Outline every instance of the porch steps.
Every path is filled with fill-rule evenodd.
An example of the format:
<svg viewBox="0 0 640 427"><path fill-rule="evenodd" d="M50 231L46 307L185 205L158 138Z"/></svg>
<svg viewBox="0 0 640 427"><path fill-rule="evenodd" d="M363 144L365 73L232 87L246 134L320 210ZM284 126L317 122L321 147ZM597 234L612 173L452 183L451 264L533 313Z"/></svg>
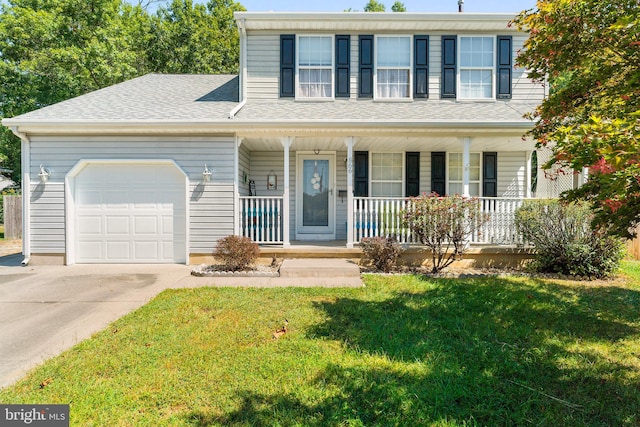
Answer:
<svg viewBox="0 0 640 427"><path fill-rule="evenodd" d="M283 262L280 268L280 278L360 278L360 267L353 261L342 258L286 258Z"/></svg>

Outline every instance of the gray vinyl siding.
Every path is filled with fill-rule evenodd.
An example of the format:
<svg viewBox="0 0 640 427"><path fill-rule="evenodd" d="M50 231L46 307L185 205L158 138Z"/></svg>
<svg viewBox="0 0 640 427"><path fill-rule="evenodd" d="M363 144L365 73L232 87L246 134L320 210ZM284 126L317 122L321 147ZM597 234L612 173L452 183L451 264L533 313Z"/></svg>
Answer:
<svg viewBox="0 0 640 427"><path fill-rule="evenodd" d="M336 240L346 240L347 204L347 197L345 196L343 201L338 195L338 190L347 190L347 173L345 160L347 156L347 151L340 151L336 153L336 182L334 194L335 199L336 215L335 223L336 231Z"/></svg>
<svg viewBox="0 0 640 427"><path fill-rule="evenodd" d="M248 33L247 40L247 95L248 99L256 99L269 100L278 99L279 95L279 78L280 56L279 45L280 41L279 34L275 33Z"/></svg>
<svg viewBox="0 0 640 427"><path fill-rule="evenodd" d="M279 98L279 33L273 32L250 32L247 39L247 88L248 98L254 100L272 100ZM441 67L441 37L445 32L424 32L429 38L429 99L440 99ZM545 87L541 84L532 82L528 77L524 69L514 66L512 78L512 101L530 101L543 100L545 93ZM357 98L358 88L358 66L359 58L358 33L347 33L338 31L337 33L351 35L351 64L350 81L351 99ZM518 51L522 49L527 36L516 34L513 38L513 63L515 63Z"/></svg>
<svg viewBox="0 0 640 427"><path fill-rule="evenodd" d="M526 152L498 152L498 197L521 198L525 197L526 193Z"/></svg>
<svg viewBox="0 0 640 427"><path fill-rule="evenodd" d="M420 193L431 194L431 152L420 152Z"/></svg>
<svg viewBox="0 0 640 427"><path fill-rule="evenodd" d="M255 181L256 185L257 196L267 197L270 196L282 196L284 193L284 151L270 151L266 152L258 151L252 151L250 154L250 179ZM272 170L277 175L277 188L274 190L268 190L266 185L267 183L267 177Z"/></svg>
<svg viewBox="0 0 640 427"><path fill-rule="evenodd" d="M64 180L67 173L82 159L172 159L189 177L190 231L190 253L208 253L212 251L218 238L233 234L233 215L234 203L233 182L234 160L234 137L119 137L34 137L31 141L30 177L31 181L31 253L65 253L65 207ZM39 164L45 165L53 173L45 185L38 183ZM201 182L205 162L212 172L211 182L205 185Z"/></svg>
<svg viewBox="0 0 640 427"><path fill-rule="evenodd" d="M512 80L512 100L517 101L541 101L545 95L545 88L543 84L539 83L534 83L527 75L525 69L515 66L517 54L518 51L522 50L527 37L524 35L515 35L513 38L513 64L514 64Z"/></svg>
<svg viewBox="0 0 640 427"><path fill-rule="evenodd" d="M251 179L250 154L249 150L245 146L241 145L238 151L238 161L239 165L238 172L238 184L239 182L238 191L240 196L249 196L249 189L248 180ZM247 179L247 183L244 182L244 177L246 173Z"/></svg>

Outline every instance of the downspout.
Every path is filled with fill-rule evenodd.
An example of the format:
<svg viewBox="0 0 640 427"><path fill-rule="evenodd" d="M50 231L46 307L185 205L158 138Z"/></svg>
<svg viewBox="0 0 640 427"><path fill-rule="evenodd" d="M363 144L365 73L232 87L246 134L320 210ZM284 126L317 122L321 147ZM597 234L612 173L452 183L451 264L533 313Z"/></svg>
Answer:
<svg viewBox="0 0 640 427"><path fill-rule="evenodd" d="M24 258L21 265L25 266L30 262L31 249L30 246L30 203L29 203L31 194L30 187L30 142L26 133L19 131L17 126L12 126L11 130L21 141L21 151L22 155L21 159L22 189L22 242Z"/></svg>
<svg viewBox="0 0 640 427"><path fill-rule="evenodd" d="M230 112L229 117L230 119L234 119L236 114L243 108L247 101L246 97L247 81L247 40L245 24L245 19L243 18L237 22L240 35L240 70L239 77L240 81L239 88L239 95L240 103Z"/></svg>

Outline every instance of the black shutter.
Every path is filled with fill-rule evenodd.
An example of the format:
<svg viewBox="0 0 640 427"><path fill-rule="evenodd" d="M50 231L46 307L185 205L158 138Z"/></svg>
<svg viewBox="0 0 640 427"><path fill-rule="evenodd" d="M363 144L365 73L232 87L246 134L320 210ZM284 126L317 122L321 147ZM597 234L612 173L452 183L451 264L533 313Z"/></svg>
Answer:
<svg viewBox="0 0 640 427"><path fill-rule="evenodd" d="M429 38L428 36L415 35L414 40L414 98L428 98L428 66L429 56L428 52Z"/></svg>
<svg viewBox="0 0 640 427"><path fill-rule="evenodd" d="M368 151L355 151L354 154L354 197L368 197Z"/></svg>
<svg viewBox="0 0 640 427"><path fill-rule="evenodd" d="M358 96L361 98L373 98L373 71L374 45L373 35L359 35L359 87Z"/></svg>
<svg viewBox="0 0 640 427"><path fill-rule="evenodd" d="M431 191L443 196L446 194L446 152L431 152Z"/></svg>
<svg viewBox="0 0 640 427"><path fill-rule="evenodd" d="M512 36L497 36L497 96L498 99L512 99Z"/></svg>
<svg viewBox="0 0 640 427"><path fill-rule="evenodd" d="M295 97L295 35L280 35L280 97Z"/></svg>
<svg viewBox="0 0 640 427"><path fill-rule="evenodd" d="M457 55L456 50L457 40L457 36L442 36L442 65L441 98L456 98L456 69Z"/></svg>
<svg viewBox="0 0 640 427"><path fill-rule="evenodd" d="M350 97L350 35L336 35L336 45L335 49L336 53L335 63L335 73L336 77L335 88L335 97Z"/></svg>
<svg viewBox="0 0 640 427"><path fill-rule="evenodd" d="M497 152L483 152L483 177L482 196L487 197L497 197Z"/></svg>
<svg viewBox="0 0 640 427"><path fill-rule="evenodd" d="M420 168L420 152L406 152L406 158L405 185L405 196L410 197L414 197L419 195Z"/></svg>

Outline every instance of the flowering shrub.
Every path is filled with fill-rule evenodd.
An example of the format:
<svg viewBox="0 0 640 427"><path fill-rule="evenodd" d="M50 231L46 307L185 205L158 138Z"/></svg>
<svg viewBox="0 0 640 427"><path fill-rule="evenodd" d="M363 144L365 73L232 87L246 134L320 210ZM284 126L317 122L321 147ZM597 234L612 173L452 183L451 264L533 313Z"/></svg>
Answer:
<svg viewBox="0 0 640 427"><path fill-rule="evenodd" d="M250 238L231 235L219 240L213 254L228 270L233 271L245 270L256 261L259 255L259 248L257 244L252 242Z"/></svg>
<svg viewBox="0 0 640 427"><path fill-rule="evenodd" d="M360 243L360 245L364 254L367 259L371 260L372 264L379 270L386 272L392 271L395 267L402 250L398 242L392 237L372 237L370 238L363 238Z"/></svg>
<svg viewBox="0 0 640 427"><path fill-rule="evenodd" d="M594 230L591 226L593 215L587 202L562 203L557 200L533 200L527 202L516 211L515 218L516 229L526 241L533 243L536 249L536 258L533 267L536 271L601 278L614 274L617 270L623 254L623 244L619 238L609 236L601 230Z"/></svg>
<svg viewBox="0 0 640 427"><path fill-rule="evenodd" d="M424 245L430 249L432 254L432 273L436 273L447 267L457 259L461 259L468 246L469 239L473 232L487 221L487 216L481 213L479 204L477 199L459 196L440 197L435 193L428 195L424 194L420 197L412 198L403 214L404 223L419 240Z"/></svg>

